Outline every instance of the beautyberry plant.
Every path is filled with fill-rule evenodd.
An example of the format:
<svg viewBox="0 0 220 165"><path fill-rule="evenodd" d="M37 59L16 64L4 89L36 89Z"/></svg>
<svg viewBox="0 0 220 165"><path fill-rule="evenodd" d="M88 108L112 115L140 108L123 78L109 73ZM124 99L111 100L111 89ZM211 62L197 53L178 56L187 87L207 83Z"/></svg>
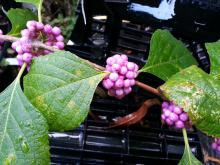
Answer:
<svg viewBox="0 0 220 165"><path fill-rule="evenodd" d="M150 51L146 65L140 71L137 64L129 61L127 56L123 54L117 54L107 59L107 64L105 68L80 58L70 52L62 51L64 47L63 37L60 28L42 24L41 16L42 0L15 0L18 2L27 2L35 5L38 10L38 21L36 21L36 15L29 10L21 9L11 9L6 13L11 22L12 28L8 35L3 35L0 30L0 44L4 41L8 41L12 42L12 47L17 53L17 59L21 68L14 82L0 94L0 164L49 164L50 160L48 137L48 130L53 131L64 131L71 130L79 126L84 120L88 114L93 96L98 85L102 80L102 85L108 90L108 94L117 98L122 99L132 91L132 87L136 85L157 95L165 100L170 100L162 103L162 113L161 117L163 122L171 126L182 129L185 144L185 148L183 156L179 164L201 164L193 155L190 149L187 138L186 128L193 125L208 135L220 137L220 100L219 65L220 43L207 44L208 51L210 55L211 65L211 73L207 74L196 66L197 62L181 42L175 39L168 31L162 30L158 30L153 34L150 45ZM147 72L153 74L166 82L157 89L151 87L136 80L140 72ZM30 67L30 71L24 78L24 94L20 86L20 79L26 67Z"/></svg>

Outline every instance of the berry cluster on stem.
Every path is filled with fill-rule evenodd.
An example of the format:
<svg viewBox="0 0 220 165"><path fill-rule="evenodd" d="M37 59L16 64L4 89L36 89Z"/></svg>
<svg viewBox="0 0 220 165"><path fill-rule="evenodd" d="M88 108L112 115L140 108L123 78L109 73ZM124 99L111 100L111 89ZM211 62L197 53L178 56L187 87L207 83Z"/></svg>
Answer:
<svg viewBox="0 0 220 165"><path fill-rule="evenodd" d="M44 25L43 23L35 21L28 21L26 25L27 29L22 30L21 33L21 38L18 40L12 43L12 48L18 53L17 58L19 65L22 67L23 63L27 63L29 65L33 58L36 57L43 55L47 55L47 54L51 53L51 51L43 49L39 47L34 47L33 44L37 41L39 41L47 46L53 47L60 50L64 49L64 39L62 35L61 36L61 32L60 28L56 27L52 27L49 25Z"/></svg>
<svg viewBox="0 0 220 165"><path fill-rule="evenodd" d="M163 102L162 105L162 113L161 117L162 121L163 122L170 126L173 126L179 129L182 129L187 127L191 127L191 122L189 118L187 113L183 111L184 110L180 107L176 105L171 102Z"/></svg>
<svg viewBox="0 0 220 165"><path fill-rule="evenodd" d="M113 96L119 99L122 99L125 95L129 94L132 90L132 88L131 87L135 85L135 78L137 77L139 68L137 64L128 61L128 57L126 55L122 54L122 55L117 54L113 56L108 58L107 57L106 63L107 61L106 70L108 72L110 72L110 74L104 78L103 82L102 83L105 89L106 88L108 90L108 94L111 96Z"/></svg>

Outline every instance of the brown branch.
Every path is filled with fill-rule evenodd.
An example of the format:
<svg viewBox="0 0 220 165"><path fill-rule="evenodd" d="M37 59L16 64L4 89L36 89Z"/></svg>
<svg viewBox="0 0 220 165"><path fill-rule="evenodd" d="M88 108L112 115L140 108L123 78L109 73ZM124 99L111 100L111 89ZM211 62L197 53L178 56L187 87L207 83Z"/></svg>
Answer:
<svg viewBox="0 0 220 165"><path fill-rule="evenodd" d="M159 100L157 99L149 99L145 101L142 105L137 111L127 115L123 117L121 117L114 122L110 124L111 125L107 128L112 128L120 126L124 126L131 125L135 124L141 121L147 113L150 107L154 106L155 105L159 105L161 104Z"/></svg>
<svg viewBox="0 0 220 165"><path fill-rule="evenodd" d="M162 97L162 95L159 91L159 90L150 86L138 81L136 81L135 84L139 87L145 90L158 96Z"/></svg>
<svg viewBox="0 0 220 165"><path fill-rule="evenodd" d="M220 160L214 157L213 157L206 155L205 154L204 161L206 162L210 161L220 164Z"/></svg>

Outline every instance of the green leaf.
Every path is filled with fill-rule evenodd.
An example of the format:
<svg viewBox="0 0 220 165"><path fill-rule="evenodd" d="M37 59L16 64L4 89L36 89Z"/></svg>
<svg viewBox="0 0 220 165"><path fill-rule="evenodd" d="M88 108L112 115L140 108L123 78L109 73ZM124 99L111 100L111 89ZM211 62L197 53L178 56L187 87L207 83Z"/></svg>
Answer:
<svg viewBox="0 0 220 165"><path fill-rule="evenodd" d="M7 89L0 94L0 165L7 165L11 164L18 165L26 164L30 165L39 164L45 165L49 164L50 160L49 152L48 135L48 126L45 119L43 117L30 103L24 95L20 87L19 78L17 78Z"/></svg>
<svg viewBox="0 0 220 165"><path fill-rule="evenodd" d="M193 154L191 150L189 145L187 136L186 131L184 128L183 130L185 145L184 153L179 163L177 164L180 165L202 165L202 164Z"/></svg>
<svg viewBox="0 0 220 165"><path fill-rule="evenodd" d="M7 17L8 17L12 25L12 27L11 31L7 34L15 36L20 36L20 31L25 28L26 28L26 22L30 20L36 20L37 18L38 17L29 10L25 9L10 9L7 13Z"/></svg>
<svg viewBox="0 0 220 165"><path fill-rule="evenodd" d="M42 8L39 6L42 6L43 0L14 0L17 2L29 3L35 5L37 9Z"/></svg>
<svg viewBox="0 0 220 165"><path fill-rule="evenodd" d="M218 42L210 43L206 43L206 46L210 59L211 66L210 73L212 75L217 79L220 79L220 41L216 41Z"/></svg>
<svg viewBox="0 0 220 165"><path fill-rule="evenodd" d="M50 128L50 130L70 130L74 128L79 126L84 120L88 113L91 101L96 88L99 82L105 77L106 73L96 71L93 67L84 62L83 60L71 53L63 51L59 51L52 54L48 56L41 57L34 60L31 67L30 71L24 79L24 90L26 95L35 107L36 107L40 110L47 120Z"/></svg>
<svg viewBox="0 0 220 165"><path fill-rule="evenodd" d="M198 129L207 134L213 136L220 137L220 83L213 78L213 77L206 73L196 66L192 66L185 69L174 75L163 85L160 88L163 93L167 98L183 108L188 114L193 123Z"/></svg>
<svg viewBox="0 0 220 165"><path fill-rule="evenodd" d="M179 41L172 36L168 31L164 30L157 30L153 35L151 40L150 47L150 51L147 63L146 64L140 71L141 72L147 72L155 75L165 81L169 79L169 77L183 69L188 67L192 65L197 65L197 62L181 41Z"/></svg>

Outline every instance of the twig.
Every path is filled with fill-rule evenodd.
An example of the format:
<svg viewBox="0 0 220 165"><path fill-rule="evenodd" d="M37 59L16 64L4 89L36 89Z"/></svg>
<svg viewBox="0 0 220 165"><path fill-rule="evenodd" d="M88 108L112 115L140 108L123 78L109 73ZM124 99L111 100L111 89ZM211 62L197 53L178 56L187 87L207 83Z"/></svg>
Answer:
<svg viewBox="0 0 220 165"><path fill-rule="evenodd" d="M206 155L205 154L204 161L206 162L210 161L220 164L220 160L214 157L213 157Z"/></svg>
<svg viewBox="0 0 220 165"><path fill-rule="evenodd" d="M159 105L162 103L157 99L150 99L146 100L138 110L134 112L123 117L120 117L119 119L112 123L110 125L108 128L112 128L120 126L126 126L135 124L139 122L145 117L148 112L149 108L155 105Z"/></svg>

